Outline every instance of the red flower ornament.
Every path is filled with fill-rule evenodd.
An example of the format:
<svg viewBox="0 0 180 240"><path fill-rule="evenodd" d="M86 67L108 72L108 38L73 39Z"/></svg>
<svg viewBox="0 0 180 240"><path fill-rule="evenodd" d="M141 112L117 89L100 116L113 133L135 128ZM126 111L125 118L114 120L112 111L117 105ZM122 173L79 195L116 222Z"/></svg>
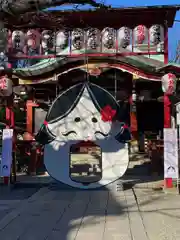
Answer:
<svg viewBox="0 0 180 240"><path fill-rule="evenodd" d="M48 124L49 123L45 120L43 123L43 125L47 126Z"/></svg>
<svg viewBox="0 0 180 240"><path fill-rule="evenodd" d="M101 110L101 117L102 121L107 122L112 122L113 118L116 114L116 110L112 109L111 106L108 105L106 106L102 109Z"/></svg>
<svg viewBox="0 0 180 240"><path fill-rule="evenodd" d="M129 129L128 125L126 124L125 123L122 127L124 128L122 129Z"/></svg>

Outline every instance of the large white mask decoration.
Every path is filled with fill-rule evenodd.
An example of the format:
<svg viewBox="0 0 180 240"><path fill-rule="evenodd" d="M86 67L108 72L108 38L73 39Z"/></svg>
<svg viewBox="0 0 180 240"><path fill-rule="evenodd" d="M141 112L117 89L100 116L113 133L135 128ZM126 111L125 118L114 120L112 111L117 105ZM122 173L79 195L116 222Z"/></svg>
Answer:
<svg viewBox="0 0 180 240"><path fill-rule="evenodd" d="M79 83L59 95L50 108L44 123L36 137L36 140L45 145L44 152L44 162L47 170L52 177L61 182L69 185L73 187L89 189L101 187L114 181L123 176L128 166L129 160L127 142L130 138L130 134L129 129L125 123L121 121L123 114L123 112L112 95L104 89L94 84L88 83ZM101 157L100 161L101 171L101 176L98 180L84 184L80 181L74 181L70 175L70 165L71 147L77 144L86 143L90 142L99 147L101 151Z"/></svg>

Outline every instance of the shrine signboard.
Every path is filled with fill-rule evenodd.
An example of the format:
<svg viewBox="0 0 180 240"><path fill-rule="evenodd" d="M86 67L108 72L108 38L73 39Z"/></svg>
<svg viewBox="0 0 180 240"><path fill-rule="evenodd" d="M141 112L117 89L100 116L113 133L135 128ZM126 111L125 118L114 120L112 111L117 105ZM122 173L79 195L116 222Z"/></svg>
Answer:
<svg viewBox="0 0 180 240"><path fill-rule="evenodd" d="M179 175L178 162L178 146L177 129L175 128L165 128L164 131L164 177L167 178L177 179Z"/></svg>
<svg viewBox="0 0 180 240"><path fill-rule="evenodd" d="M12 156L13 138L13 129L5 129L3 130L2 143L2 150L1 167L1 173L0 175L3 177L9 177L11 172Z"/></svg>

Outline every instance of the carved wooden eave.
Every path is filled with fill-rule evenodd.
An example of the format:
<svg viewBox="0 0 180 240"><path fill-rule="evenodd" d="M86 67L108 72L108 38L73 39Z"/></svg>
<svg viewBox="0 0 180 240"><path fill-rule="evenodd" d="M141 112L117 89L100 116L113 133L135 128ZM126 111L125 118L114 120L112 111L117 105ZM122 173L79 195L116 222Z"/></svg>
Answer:
<svg viewBox="0 0 180 240"><path fill-rule="evenodd" d="M37 0L39 1L33 0L15 0L17 1L11 0L0 0L0 18L3 19L3 18L7 18L11 15L18 15L23 14L27 12L34 12L34 13L46 8L51 7L67 5L79 4L80 5L88 4L94 7L106 7L105 5L98 3L97 4L95 0Z"/></svg>
<svg viewBox="0 0 180 240"><path fill-rule="evenodd" d="M67 57L66 56L53 59L46 59L28 68L19 68L13 69L13 74L21 78L26 78L31 79L39 77L43 78L53 74L56 74L60 72L66 71L79 65L83 65L85 61L85 57L80 55L79 56L71 58ZM125 65L134 69L141 69L141 70L150 74L155 74L156 72L156 67L162 67L163 63L159 61L150 59L148 57L140 56L128 56L124 57L110 56L102 56L96 57L98 56L94 57L88 57L88 63L104 63ZM125 52L128 50L122 49L121 52Z"/></svg>
<svg viewBox="0 0 180 240"><path fill-rule="evenodd" d="M52 59L48 61L46 60L37 66L32 67L27 69L14 69L13 72L14 77L18 78L29 84L53 81L57 81L57 79L63 75L68 75L69 72L75 71L78 69L82 71L87 71L91 75L96 75L100 74L108 69L113 68L121 70L119 71L127 72L133 75L133 79L140 78L155 81L161 81L161 78L164 74L169 72L169 68L171 68L171 72L175 74L178 77L180 77L180 65L169 64L165 65L165 64L159 61L151 59L147 57L141 56L137 57L133 56L127 57L101 57L89 58L88 65L84 64L84 57L72 58L56 59Z"/></svg>
<svg viewBox="0 0 180 240"><path fill-rule="evenodd" d="M172 6L162 6L144 7L122 8L117 9L115 8L110 8L100 7L95 9L87 10L49 11L42 11L42 6L47 7L64 4L65 2L78 3L82 4L89 3L93 5L94 1L87 0L81 1L76 0L72 1L68 0L64 1L60 0L53 1L53 2L40 0L40 4L43 1L43 4L35 5L32 6L24 1L17 1L10 6L10 2L7 8L0 8L0 19L4 22L6 27L12 29L16 28L20 28L19 29L32 27L41 28L63 28L61 27L70 28L79 27L86 28L90 26L95 27L103 28L106 26L117 28L124 25L131 27L135 27L135 25L142 24L147 25L156 24L160 24L164 25L166 21L167 27L172 27L176 13L180 9L180 5ZM16 5L13 4L20 2L20 6ZM95 4L96 8L101 5ZM106 18L101 17L106 15Z"/></svg>

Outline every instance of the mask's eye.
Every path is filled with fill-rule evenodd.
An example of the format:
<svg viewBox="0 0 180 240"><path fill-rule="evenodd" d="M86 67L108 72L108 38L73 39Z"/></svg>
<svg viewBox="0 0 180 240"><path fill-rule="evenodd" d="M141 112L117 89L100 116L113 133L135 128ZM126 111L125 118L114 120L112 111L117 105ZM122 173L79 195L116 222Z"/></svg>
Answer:
<svg viewBox="0 0 180 240"><path fill-rule="evenodd" d="M93 117L92 120L93 123L97 123L98 122L97 118Z"/></svg>
<svg viewBox="0 0 180 240"><path fill-rule="evenodd" d="M81 121L80 117L77 117L73 120L76 122L80 122Z"/></svg>

